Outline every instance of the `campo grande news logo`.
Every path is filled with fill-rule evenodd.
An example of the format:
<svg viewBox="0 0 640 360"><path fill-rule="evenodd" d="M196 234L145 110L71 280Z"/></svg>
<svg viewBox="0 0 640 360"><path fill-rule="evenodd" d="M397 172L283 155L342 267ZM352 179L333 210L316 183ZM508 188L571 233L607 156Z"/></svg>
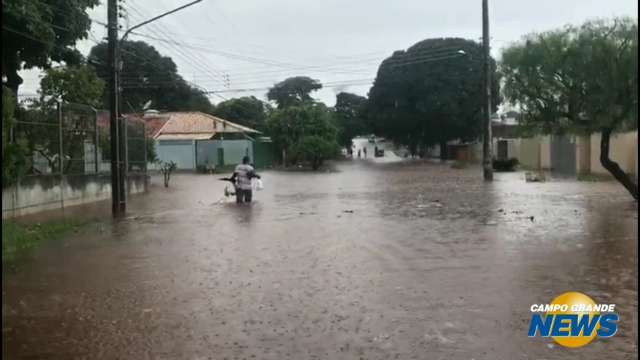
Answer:
<svg viewBox="0 0 640 360"><path fill-rule="evenodd" d="M552 337L555 342L563 346L573 348L585 346L595 339L595 337L608 338L614 336L618 329L619 316L615 312L615 304L597 304L587 295L577 292L566 292L557 297L549 304L533 304L530 309L532 316L528 333L529 337L539 336L544 337Z"/></svg>

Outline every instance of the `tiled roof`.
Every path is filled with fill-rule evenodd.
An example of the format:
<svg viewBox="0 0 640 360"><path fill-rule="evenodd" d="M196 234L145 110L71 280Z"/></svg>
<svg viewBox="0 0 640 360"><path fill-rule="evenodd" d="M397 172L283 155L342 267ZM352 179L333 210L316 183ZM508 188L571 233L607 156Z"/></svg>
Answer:
<svg viewBox="0 0 640 360"><path fill-rule="evenodd" d="M145 128L147 136L154 137L161 128L167 122L168 118L159 118L161 117L150 119L144 118L137 114L124 114L123 117L125 117L129 123L136 122L145 122ZM97 124L101 131L110 131L110 120L108 111L100 111L97 115Z"/></svg>
<svg viewBox="0 0 640 360"><path fill-rule="evenodd" d="M207 139L212 137L217 133L260 133L255 130L211 115L199 112L170 112L166 113L149 115L144 116L140 114L127 114L123 115L130 122L144 121L147 136L158 139ZM98 126L104 131L109 131L109 111L103 111L98 113Z"/></svg>
<svg viewBox="0 0 640 360"><path fill-rule="evenodd" d="M144 118L146 128L146 132L148 136L152 137L156 137L164 125L168 122L169 118L167 117L153 117L151 118Z"/></svg>
<svg viewBox="0 0 640 360"><path fill-rule="evenodd" d="M165 125L156 133L155 137L166 139L168 134L185 134L183 135L192 134L194 139L202 139L206 134L206 138L210 138L217 133L232 133L236 132L253 133L259 133L258 131L211 115L199 112L171 112L163 115L169 118ZM182 136L180 138L186 138Z"/></svg>
<svg viewBox="0 0 640 360"><path fill-rule="evenodd" d="M164 133L156 136L155 139L158 140L206 140L212 137L207 133L180 133L178 134L174 133L164 134Z"/></svg>

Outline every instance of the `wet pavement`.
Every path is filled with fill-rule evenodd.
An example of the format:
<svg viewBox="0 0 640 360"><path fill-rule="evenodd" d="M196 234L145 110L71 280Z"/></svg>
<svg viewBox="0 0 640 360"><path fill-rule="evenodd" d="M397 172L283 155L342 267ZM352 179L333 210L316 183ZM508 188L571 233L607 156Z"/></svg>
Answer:
<svg viewBox="0 0 640 360"><path fill-rule="evenodd" d="M255 194L255 204L239 207L222 195L225 183L210 175L176 174L168 189L155 185L149 194L132 197L127 219L45 245L15 273L3 274L3 358L56 359L490 359L637 359L637 235L637 206L623 188L614 182L582 183L567 181L525 183L523 173L497 174L495 183L483 183L480 168L453 169L449 166L417 162L379 163L365 160L339 163L337 173L263 172L264 190ZM565 291L582 291L599 302L616 303L620 318L618 334L611 339L598 339L581 349L564 349L549 339L527 337L530 304L548 302Z"/></svg>

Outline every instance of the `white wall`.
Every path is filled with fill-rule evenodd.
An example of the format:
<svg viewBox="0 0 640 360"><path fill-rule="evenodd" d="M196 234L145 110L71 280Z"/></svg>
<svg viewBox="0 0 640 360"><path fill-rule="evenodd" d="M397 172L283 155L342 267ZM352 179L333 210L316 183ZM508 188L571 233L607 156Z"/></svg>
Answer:
<svg viewBox="0 0 640 360"><path fill-rule="evenodd" d="M109 199L111 195L111 179L110 174L86 174L65 178L55 175L34 176L24 179L17 185L3 189L2 202L2 218L7 218L21 216L48 210L57 209ZM146 191L147 182L144 175L130 177L127 182L128 194L134 194Z"/></svg>
<svg viewBox="0 0 640 360"><path fill-rule="evenodd" d="M616 162L626 173L631 174L637 177L638 173L638 168L637 164L638 158L638 144L637 131L611 135L610 140L610 158ZM601 134L593 134L591 137L591 172L594 174L605 175L609 175L609 172L603 168L600 162L600 148Z"/></svg>
<svg viewBox="0 0 640 360"><path fill-rule="evenodd" d="M157 142L156 148L159 161L164 162L168 162L172 161L176 163L177 169L188 170L195 170L196 166L195 161L195 148L193 140L161 140Z"/></svg>

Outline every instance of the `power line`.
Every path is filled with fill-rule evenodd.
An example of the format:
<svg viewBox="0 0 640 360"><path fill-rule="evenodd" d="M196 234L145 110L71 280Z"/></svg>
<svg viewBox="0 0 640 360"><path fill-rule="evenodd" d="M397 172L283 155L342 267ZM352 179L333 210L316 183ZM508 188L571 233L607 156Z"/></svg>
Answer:
<svg viewBox="0 0 640 360"><path fill-rule="evenodd" d="M340 73L340 69L324 69L325 65L314 65L308 66L258 58L207 48L201 47L187 43L168 40L152 36L142 33L132 32L132 34L142 37L151 39L162 42L171 43L177 46L210 53L216 55L236 60L238 60L261 65L278 67L283 69L267 71L255 71L256 74L271 73L279 73L294 70L301 70L316 69L320 72L326 72L328 71ZM361 64L364 60L351 60L353 61L343 62L346 64L350 63ZM247 73L246 72L242 74L247 77L251 76L251 72ZM366 59L364 61L379 60L379 58L373 59Z"/></svg>
<svg viewBox="0 0 640 360"><path fill-rule="evenodd" d="M328 82L323 84L323 88L330 88L344 86L366 85L371 83L374 79L372 78L365 79L353 79L341 81ZM271 87L265 87L261 88L246 88L232 89L216 90L210 92L212 93L238 92L249 92L269 90Z"/></svg>
<svg viewBox="0 0 640 360"><path fill-rule="evenodd" d="M455 52L450 51L453 49L458 49L458 47L447 47L445 48L435 49L429 54L434 54L425 56L426 52L423 52L421 56L409 56L405 59L389 59L384 62L387 64L389 64L394 67L398 67L435 61L438 61L460 57L465 55L465 53ZM250 84L260 83L261 81L255 79L239 83ZM164 82L159 81L155 84L160 84Z"/></svg>
<svg viewBox="0 0 640 360"><path fill-rule="evenodd" d="M209 65L204 63L198 58L193 57L192 55L188 55L174 46L170 46L180 57L199 70L210 74L211 76L220 78L220 76L214 73L209 70ZM149 26L154 29L168 38L172 38L168 34L164 33L164 30L155 24L150 24ZM135 6L131 5L130 6L131 9L141 16L143 16L142 12L138 10ZM224 85L224 78L221 78L221 81Z"/></svg>
<svg viewBox="0 0 640 360"><path fill-rule="evenodd" d="M143 60L153 66L157 68L159 72L155 73L146 72L142 74L138 72L128 72L124 71L120 72L120 77L123 81L121 83L123 89L144 88L141 86L130 86L133 85L138 85L143 84L145 88L149 88L150 82L145 82L141 83L140 78L142 76L155 76L160 75L161 79L165 79L164 85L171 85L176 84L181 81L183 81L187 84L195 88L202 88L204 89L203 93L208 90L192 82L187 81L178 74L177 75L177 79L168 74L162 69L161 69L159 64L155 63L155 60L150 58L150 56L142 57L137 54L121 49L120 51L122 52ZM92 20L101 25L106 26L106 24L97 20ZM154 79L153 83L155 84L159 79ZM158 86L158 88L164 87L166 86ZM219 96L220 97L226 100L226 98Z"/></svg>

